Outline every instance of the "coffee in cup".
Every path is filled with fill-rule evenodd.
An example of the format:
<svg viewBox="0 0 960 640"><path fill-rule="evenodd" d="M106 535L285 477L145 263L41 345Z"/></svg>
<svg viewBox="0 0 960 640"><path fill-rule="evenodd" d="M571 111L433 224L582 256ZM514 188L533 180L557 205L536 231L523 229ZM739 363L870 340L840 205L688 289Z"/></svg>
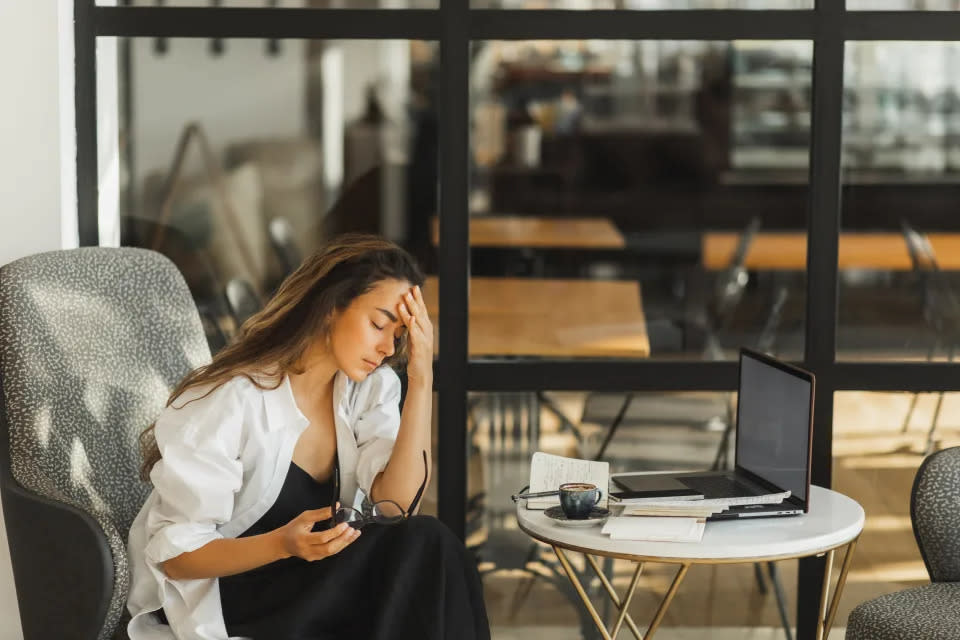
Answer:
<svg viewBox="0 0 960 640"><path fill-rule="evenodd" d="M564 483L559 486L560 505L563 512L568 519L586 519L602 497L602 492L596 485L588 483Z"/></svg>

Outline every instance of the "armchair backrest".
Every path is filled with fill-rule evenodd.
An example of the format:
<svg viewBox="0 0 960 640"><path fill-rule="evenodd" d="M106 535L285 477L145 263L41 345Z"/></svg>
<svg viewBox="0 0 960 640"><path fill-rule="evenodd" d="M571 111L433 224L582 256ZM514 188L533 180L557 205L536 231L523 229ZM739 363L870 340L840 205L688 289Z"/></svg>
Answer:
<svg viewBox="0 0 960 640"><path fill-rule="evenodd" d="M922 463L915 478L911 496L911 517L914 533L923 559L932 582L960 582L960 492L960 447L952 447L931 454Z"/></svg>
<svg viewBox="0 0 960 640"><path fill-rule="evenodd" d="M84 248L33 255L0 267L0 374L2 378L3 422L0 463L9 463L9 470L0 469L3 482L15 481L18 490L90 515L104 532L116 572L107 620L115 624L126 598L126 539L131 525L150 488L139 480L140 453L139 436L164 407L170 390L189 370L210 360L198 313L183 278L171 262L156 252L130 248ZM29 536L10 537L11 551L16 556L15 544L30 546ZM14 571L23 610L23 592L15 561ZM32 550L24 548L20 557L29 557Z"/></svg>

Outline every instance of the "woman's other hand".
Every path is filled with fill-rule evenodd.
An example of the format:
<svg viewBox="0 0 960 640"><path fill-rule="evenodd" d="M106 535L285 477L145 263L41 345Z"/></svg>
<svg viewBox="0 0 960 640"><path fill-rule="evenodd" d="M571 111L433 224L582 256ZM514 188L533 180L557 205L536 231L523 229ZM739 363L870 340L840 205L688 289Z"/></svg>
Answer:
<svg viewBox="0 0 960 640"><path fill-rule="evenodd" d="M407 366L407 372L408 380L412 383L432 383L433 365L433 350L434 330L419 286L414 286L404 296L398 307L401 318L407 330L409 354Z"/></svg>
<svg viewBox="0 0 960 640"><path fill-rule="evenodd" d="M332 518L331 508L327 508L305 511L286 525L276 530L282 546L283 557L297 557L311 562L337 554L361 535L359 530L354 529L344 522L326 531L312 531L315 523Z"/></svg>

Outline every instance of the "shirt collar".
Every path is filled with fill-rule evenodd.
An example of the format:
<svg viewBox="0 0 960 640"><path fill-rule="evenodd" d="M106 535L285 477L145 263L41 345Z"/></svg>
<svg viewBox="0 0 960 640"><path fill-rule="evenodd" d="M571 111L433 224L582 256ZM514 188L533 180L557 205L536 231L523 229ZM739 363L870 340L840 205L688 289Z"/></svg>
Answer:
<svg viewBox="0 0 960 640"><path fill-rule="evenodd" d="M284 375L280 384L274 389L264 389L263 396L269 430L273 431L290 426L295 426L301 429L305 428L310 421L301 413L295 402L288 376Z"/></svg>
<svg viewBox="0 0 960 640"><path fill-rule="evenodd" d="M309 420L304 416L297 406L295 401L290 383L289 376L285 375L280 385L273 389L263 389L263 395L268 425L271 431L277 430L290 426L295 426L302 430L309 424ZM337 371L334 380L333 399L334 407L338 408L345 399L348 377L341 371Z"/></svg>

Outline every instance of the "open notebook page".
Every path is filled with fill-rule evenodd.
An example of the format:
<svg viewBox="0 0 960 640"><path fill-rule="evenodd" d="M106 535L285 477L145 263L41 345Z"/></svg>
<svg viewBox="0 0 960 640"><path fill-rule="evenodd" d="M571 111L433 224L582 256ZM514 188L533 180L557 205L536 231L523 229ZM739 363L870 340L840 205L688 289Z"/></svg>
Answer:
<svg viewBox="0 0 960 640"><path fill-rule="evenodd" d="M602 496L598 506L606 506L609 480L609 463L563 457L542 452L535 452L532 457L530 476L530 492L556 491L561 484L571 482L584 482L594 484L602 490ZM543 498L532 498L527 501L527 509L544 509L561 504L558 496Z"/></svg>

